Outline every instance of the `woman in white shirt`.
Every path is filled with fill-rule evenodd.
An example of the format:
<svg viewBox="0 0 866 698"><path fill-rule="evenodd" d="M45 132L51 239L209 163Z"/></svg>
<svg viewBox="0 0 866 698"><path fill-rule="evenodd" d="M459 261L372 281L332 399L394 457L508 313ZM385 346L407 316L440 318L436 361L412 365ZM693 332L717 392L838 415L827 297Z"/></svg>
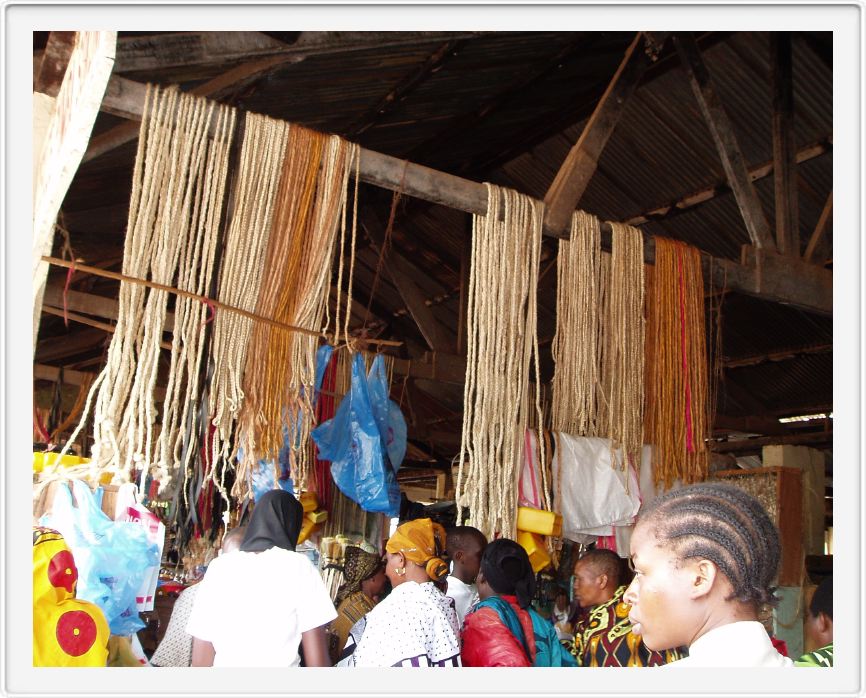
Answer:
<svg viewBox="0 0 866 698"><path fill-rule="evenodd" d="M764 604L776 605L773 583L782 557L778 531L759 501L741 489L729 484L705 482L671 491L652 501L647 510L641 512L631 539L631 561L636 575L622 599L632 606L629 615L634 633L642 635L644 644L653 651L688 645L689 657L665 666L676 667L699 666L737 667L792 666L792 660L777 653L758 617L759 607Z"/></svg>
<svg viewBox="0 0 866 698"><path fill-rule="evenodd" d="M219 557L211 562L199 588L186 630L193 638L192 666L273 667L293 667L300 665L299 646L303 647L305 666L330 666L324 626L336 617L335 609L318 571L304 555L295 552L304 510L292 494L280 489L266 492L256 504L240 549L232 554Z"/></svg>

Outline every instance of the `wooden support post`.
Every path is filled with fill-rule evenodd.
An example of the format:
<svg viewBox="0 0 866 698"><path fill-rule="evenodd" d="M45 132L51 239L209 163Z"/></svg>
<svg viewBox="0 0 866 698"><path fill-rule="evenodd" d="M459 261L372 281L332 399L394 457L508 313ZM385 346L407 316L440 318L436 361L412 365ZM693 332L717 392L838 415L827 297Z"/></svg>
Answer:
<svg viewBox="0 0 866 698"><path fill-rule="evenodd" d="M33 306L32 348L35 353L42 306L42 300L49 266L41 258L50 253L53 245L55 223L60 207L84 153L113 67L116 32L79 32L59 90L53 112L46 127L40 152L34 154L33 249L32 256Z"/></svg>
<svg viewBox="0 0 866 698"><path fill-rule="evenodd" d="M748 176L744 160L731 122L720 101L694 39L691 33L674 34L674 42L696 98L716 146L730 186L735 196L752 242L758 248L775 249L769 226L754 188Z"/></svg>
<svg viewBox="0 0 866 698"><path fill-rule="evenodd" d="M773 111L772 124L776 226L776 244L780 253L800 257L798 205L794 136L793 73L790 32L770 32L770 49Z"/></svg>
<svg viewBox="0 0 866 698"><path fill-rule="evenodd" d="M831 217L833 204L833 195L832 190L828 196L817 224L809 240L803 257L804 261L810 261L827 228L827 225Z"/></svg>
<svg viewBox="0 0 866 698"><path fill-rule="evenodd" d="M624 111L626 106L649 62L648 58L639 48L643 41L643 34L639 31L626 51L623 59L582 132L576 144L572 147L545 196L544 226L549 235L567 236L572 215L595 171L602 151Z"/></svg>

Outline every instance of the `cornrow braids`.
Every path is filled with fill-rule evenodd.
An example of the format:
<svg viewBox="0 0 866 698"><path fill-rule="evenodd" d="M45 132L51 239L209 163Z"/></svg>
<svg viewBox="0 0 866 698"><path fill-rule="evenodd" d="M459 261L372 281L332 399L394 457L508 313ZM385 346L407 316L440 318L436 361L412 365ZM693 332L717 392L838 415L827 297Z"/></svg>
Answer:
<svg viewBox="0 0 866 698"><path fill-rule="evenodd" d="M781 557L781 545L778 530L759 501L743 490L730 484L705 482L670 491L653 500L640 515L640 522L651 527L659 543L670 547L681 560L703 558L712 561L731 583L734 592L727 598L756 606L763 604L776 605L779 601L774 595L775 587L771 585L777 574Z"/></svg>

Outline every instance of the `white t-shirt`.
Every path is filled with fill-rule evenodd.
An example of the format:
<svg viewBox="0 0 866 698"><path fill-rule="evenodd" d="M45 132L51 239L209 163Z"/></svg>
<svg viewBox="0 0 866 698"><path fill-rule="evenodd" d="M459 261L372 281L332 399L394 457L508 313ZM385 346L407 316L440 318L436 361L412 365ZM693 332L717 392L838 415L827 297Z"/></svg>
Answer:
<svg viewBox="0 0 866 698"><path fill-rule="evenodd" d="M708 631L689 646L689 656L682 659L662 666L674 668L703 667L792 667L794 661L782 655L775 649L763 625L756 621L741 621L724 625Z"/></svg>
<svg viewBox="0 0 866 698"><path fill-rule="evenodd" d="M299 665L298 649L302 633L329 622L336 617L336 612L318 571L303 554L274 547L260 553L238 551L213 559L200 585L186 630L190 635L211 642L215 648L214 666L253 667L286 667Z"/></svg>
<svg viewBox="0 0 866 698"><path fill-rule="evenodd" d="M447 590L446 595L454 600L455 608L458 618L461 629L462 628L466 614L479 600L476 584L467 584L453 575L447 576Z"/></svg>

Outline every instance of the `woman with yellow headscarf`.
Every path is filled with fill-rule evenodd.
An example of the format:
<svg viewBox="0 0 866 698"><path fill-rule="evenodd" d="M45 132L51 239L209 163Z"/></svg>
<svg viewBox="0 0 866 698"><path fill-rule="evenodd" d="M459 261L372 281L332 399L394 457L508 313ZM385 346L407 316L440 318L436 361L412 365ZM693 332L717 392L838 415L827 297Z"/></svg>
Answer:
<svg viewBox="0 0 866 698"><path fill-rule="evenodd" d="M350 666L378 666L441 667L460 666L459 626L453 603L436 585L447 577L448 567L444 560L446 537L444 527L427 518L409 521L399 526L386 545L386 573L394 590L366 615L366 628L351 658Z"/></svg>

